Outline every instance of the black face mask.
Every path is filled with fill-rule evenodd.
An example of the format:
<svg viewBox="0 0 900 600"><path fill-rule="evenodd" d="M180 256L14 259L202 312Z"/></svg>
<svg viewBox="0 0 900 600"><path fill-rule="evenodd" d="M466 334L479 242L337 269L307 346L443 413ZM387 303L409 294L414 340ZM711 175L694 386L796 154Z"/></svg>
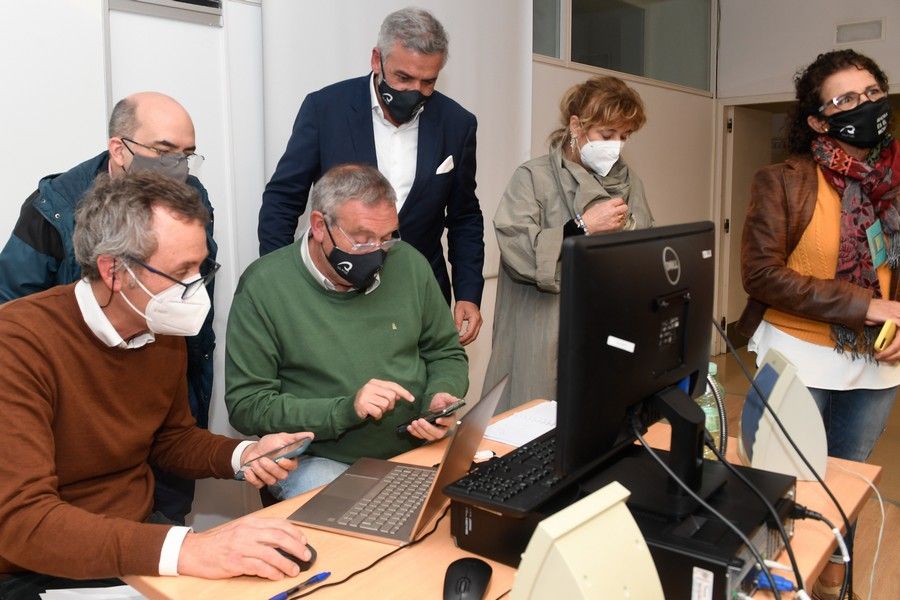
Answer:
<svg viewBox="0 0 900 600"><path fill-rule="evenodd" d="M416 113L428 100L430 96L426 96L417 90L405 90L407 91L396 90L387 84L384 76L385 70L383 60L381 62L381 75L378 90L380 96L393 120L400 124L406 123L414 117Z"/></svg>
<svg viewBox="0 0 900 600"><path fill-rule="evenodd" d="M887 98L881 100L865 102L850 110L833 114L826 118L829 128L826 134L837 140L859 148L873 148L882 140L888 128L891 111Z"/></svg>
<svg viewBox="0 0 900 600"><path fill-rule="evenodd" d="M365 291L374 281L376 276L381 270L387 255L386 251L380 249L364 254L351 254L339 248L336 244L329 228L326 222L325 226L334 246L330 254L326 255L326 259L339 275L356 289Z"/></svg>

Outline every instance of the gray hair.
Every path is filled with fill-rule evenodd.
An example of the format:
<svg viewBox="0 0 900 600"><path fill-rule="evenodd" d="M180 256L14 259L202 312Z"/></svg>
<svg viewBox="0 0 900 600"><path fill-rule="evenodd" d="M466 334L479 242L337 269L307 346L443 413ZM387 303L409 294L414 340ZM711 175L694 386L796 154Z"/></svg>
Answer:
<svg viewBox="0 0 900 600"><path fill-rule="evenodd" d="M75 256L84 276L93 282L101 278L96 261L102 254L119 258L132 257L142 260L148 259L157 249L158 241L152 227L153 209L158 206L165 207L183 221L196 221L206 225L210 217L196 190L184 183L152 171L141 171L114 178L104 175L99 176L76 210L73 243Z"/></svg>
<svg viewBox="0 0 900 600"><path fill-rule="evenodd" d="M374 167L360 164L345 164L332 167L316 182L310 195L310 209L321 212L329 223L333 224L338 207L351 200L357 200L368 206L376 205L382 202L388 202L396 204L397 200L394 189L385 177Z"/></svg>
<svg viewBox="0 0 900 600"><path fill-rule="evenodd" d="M128 98L123 98L116 103L111 114L108 129L108 137L131 137L139 126L136 115L137 102Z"/></svg>
<svg viewBox="0 0 900 600"><path fill-rule="evenodd" d="M388 57L395 43L399 42L406 49L423 54L439 54L443 56L442 66L446 63L449 53L449 41L445 30L439 21L429 12L423 9L415 7L408 7L389 14L382 23L378 38L377 45L383 60Z"/></svg>

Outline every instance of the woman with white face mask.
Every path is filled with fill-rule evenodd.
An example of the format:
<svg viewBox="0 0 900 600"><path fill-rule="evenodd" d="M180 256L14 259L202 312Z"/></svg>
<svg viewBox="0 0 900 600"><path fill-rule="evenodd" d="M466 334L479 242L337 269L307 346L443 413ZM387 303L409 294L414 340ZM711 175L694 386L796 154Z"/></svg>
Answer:
<svg viewBox="0 0 900 600"><path fill-rule="evenodd" d="M514 173L495 214L494 223L501 255L494 326L494 346L484 385L492 386L508 373L510 379L497 410L502 411L534 398L554 399L556 393L556 376L560 278L559 262L563 238L574 235L594 235L623 230L651 227L653 221L641 181L621 158L622 148L627 138L639 130L646 121L643 104L637 93L617 77L594 77L567 90L560 103L560 127L551 134L549 153L524 163Z"/></svg>

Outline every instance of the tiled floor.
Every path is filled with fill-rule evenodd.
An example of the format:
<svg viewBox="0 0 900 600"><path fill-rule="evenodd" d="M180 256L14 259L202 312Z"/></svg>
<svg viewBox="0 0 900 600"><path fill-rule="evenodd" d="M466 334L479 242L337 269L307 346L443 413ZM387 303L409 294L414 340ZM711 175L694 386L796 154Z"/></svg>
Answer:
<svg viewBox="0 0 900 600"><path fill-rule="evenodd" d="M884 533L871 596L875 600L892 600L900 597L900 539L897 535L900 530L900 410L895 406L886 429L874 451L869 462L883 466L882 476L878 486L884 500L885 518ZM872 570L872 562L881 519L878 501L873 498L867 504L859 517L854 556L854 590L861 598L866 599L870 588L869 579ZM748 382L734 357L722 355L713 359L718 365L718 379L726 391L726 408L731 435L736 434L744 398L749 387ZM755 373L755 356L744 348L738 351L741 358L751 373Z"/></svg>

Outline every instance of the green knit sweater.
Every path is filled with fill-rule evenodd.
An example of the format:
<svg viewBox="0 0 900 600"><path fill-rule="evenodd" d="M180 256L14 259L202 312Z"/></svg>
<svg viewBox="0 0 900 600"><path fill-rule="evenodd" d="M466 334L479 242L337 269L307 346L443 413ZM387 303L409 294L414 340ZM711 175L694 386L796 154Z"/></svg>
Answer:
<svg viewBox="0 0 900 600"><path fill-rule="evenodd" d="M378 287L372 293L327 291L313 277L300 257L300 241L256 260L242 275L233 301L227 327L226 364L226 403L232 425L242 433L259 435L282 431L312 431L317 436L308 453L350 463L363 456L387 458L418 446L422 440L395 431L397 426L426 411L434 393L446 392L462 398L468 387L468 365L449 309L428 263L413 247L401 242L389 251ZM416 396L413 404L402 400L380 420L358 418L352 405L357 391L372 378L396 382Z"/></svg>

